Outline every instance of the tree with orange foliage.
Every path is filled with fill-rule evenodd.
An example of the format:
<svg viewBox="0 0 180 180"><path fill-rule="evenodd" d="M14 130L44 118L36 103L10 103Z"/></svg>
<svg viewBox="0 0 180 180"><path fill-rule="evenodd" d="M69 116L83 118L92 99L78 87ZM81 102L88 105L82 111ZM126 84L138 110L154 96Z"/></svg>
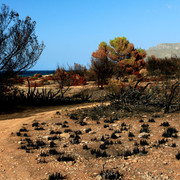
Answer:
<svg viewBox="0 0 180 180"><path fill-rule="evenodd" d="M145 50L141 49L135 49L133 44L128 41L125 37L118 37L113 40L110 40L110 45L108 48L109 50L108 57L114 61L118 66L119 73L117 71L118 77L126 72L126 73L130 74L132 73L137 74L145 65L144 58L146 57L146 53Z"/></svg>
<svg viewBox="0 0 180 180"><path fill-rule="evenodd" d="M91 67L97 76L98 80L98 85L100 81L101 86L102 88L103 81L109 77L114 74L119 78L121 76L125 74L134 74L138 77L140 77L139 72L145 65L144 58L146 57L146 53L145 50L141 49L135 49L133 44L128 41L125 37L118 37L113 40L110 40L110 45L106 45L108 44L104 42L100 42L98 50L92 53Z"/></svg>
<svg viewBox="0 0 180 180"><path fill-rule="evenodd" d="M107 43L103 42L102 41L99 45L99 49L92 53L91 65L91 69L95 74L97 78L98 82L98 88L100 84L102 89L103 88L103 84L105 83L107 78L111 76L113 71L113 64L110 59L109 61L108 55L108 51L109 52Z"/></svg>

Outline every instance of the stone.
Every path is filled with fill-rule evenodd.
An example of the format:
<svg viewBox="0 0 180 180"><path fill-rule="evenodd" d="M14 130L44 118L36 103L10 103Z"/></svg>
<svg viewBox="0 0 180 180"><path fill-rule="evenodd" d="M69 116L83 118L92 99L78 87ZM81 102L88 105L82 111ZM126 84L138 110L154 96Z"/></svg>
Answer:
<svg viewBox="0 0 180 180"><path fill-rule="evenodd" d="M70 136L70 134L68 133L64 133L60 134L60 137L65 138L69 138Z"/></svg>
<svg viewBox="0 0 180 180"><path fill-rule="evenodd" d="M89 134L95 134L97 132L93 131L90 131Z"/></svg>
<svg viewBox="0 0 180 180"><path fill-rule="evenodd" d="M132 162L133 163L137 163L139 161L137 159L133 159Z"/></svg>
<svg viewBox="0 0 180 180"><path fill-rule="evenodd" d="M121 134L119 133L115 133L115 135L117 138L121 137Z"/></svg>
<svg viewBox="0 0 180 180"><path fill-rule="evenodd" d="M51 136L48 135L43 137L45 139L47 139Z"/></svg>
<svg viewBox="0 0 180 180"><path fill-rule="evenodd" d="M24 142L22 141L18 141L18 144L24 144Z"/></svg>
<svg viewBox="0 0 180 180"><path fill-rule="evenodd" d="M163 164L163 165L167 165L168 163L164 161Z"/></svg>
<svg viewBox="0 0 180 180"><path fill-rule="evenodd" d="M145 135L146 136L150 136L150 134L148 133L142 132L144 133L140 133L138 136L138 138L140 138L144 136Z"/></svg>
<svg viewBox="0 0 180 180"><path fill-rule="evenodd" d="M85 122L89 120L89 117L86 117L82 120Z"/></svg>
<svg viewBox="0 0 180 180"><path fill-rule="evenodd" d="M96 178L96 180L102 180L102 177L99 175L97 175Z"/></svg>

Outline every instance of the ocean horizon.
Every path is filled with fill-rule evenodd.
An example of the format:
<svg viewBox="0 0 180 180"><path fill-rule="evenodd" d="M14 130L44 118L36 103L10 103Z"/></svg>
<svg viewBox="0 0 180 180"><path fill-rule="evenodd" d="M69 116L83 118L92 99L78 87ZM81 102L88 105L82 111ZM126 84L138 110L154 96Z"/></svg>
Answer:
<svg viewBox="0 0 180 180"><path fill-rule="evenodd" d="M34 74L38 73L36 74L47 75L54 74L55 70L28 70L28 71L20 73L18 74L22 77L25 77L34 76Z"/></svg>

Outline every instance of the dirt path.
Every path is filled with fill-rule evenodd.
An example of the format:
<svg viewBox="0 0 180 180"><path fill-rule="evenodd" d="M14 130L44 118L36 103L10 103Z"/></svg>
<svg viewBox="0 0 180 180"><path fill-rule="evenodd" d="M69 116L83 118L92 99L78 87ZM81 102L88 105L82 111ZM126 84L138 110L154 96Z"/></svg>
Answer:
<svg viewBox="0 0 180 180"><path fill-rule="evenodd" d="M59 163L54 159L51 162L51 158L46 164L38 163L38 160L41 149L32 153L27 153L23 150L19 149L21 140L16 134L22 126L26 126L29 131L28 132L31 138L39 139L41 137L47 136L54 126L56 120L59 122L68 121L71 129L75 126L76 130L80 130L83 132L83 128L92 128L92 133L84 133L81 135L83 143L87 142L89 146L95 148L90 138L95 137L99 139L105 134L112 134L113 131L104 128L104 124L103 120L100 125L93 121L89 121L86 127L74 123L74 121L69 119L65 115L67 110L74 110L80 108L85 108L100 105L102 103L90 103L92 104L76 105L60 107L55 110L30 114L28 114L28 117L16 118L11 117L11 119L1 120L0 123L0 180L10 179L15 180L22 180L26 179L31 180L38 180L47 178L50 173L61 172L65 175L68 175L69 179L79 179L85 180L98 179L99 175L98 174L102 168L105 160L102 158L95 159L90 157L87 161L86 157L90 154L82 149L82 144L74 145L69 144L65 141L68 145L65 150L67 152L73 152L75 154L80 155L80 159L76 158L76 163L69 162ZM153 143L162 139L162 134L166 128L160 126L161 123L167 121L178 130L180 129L179 118L179 113L164 116L163 114L160 118L155 119L156 123L149 123L151 136L147 140L150 144L151 147L146 147L148 154L147 156L130 156L127 161L121 157L110 157L107 161L107 167L111 168L114 167L119 169L124 175L125 179L165 179L178 180L180 176L180 170L179 161L174 158L178 151L180 146L179 138L174 139L170 138L166 144L158 148L153 147ZM133 146L134 142L139 140L141 124L137 118L127 118L119 120L113 124L109 124L114 130L119 128L124 121L127 125L127 127L132 127L132 131L135 135L135 141L129 141L127 132L122 132L120 138L124 147L129 147ZM32 127L32 122L37 119L39 123L45 122L45 131L35 131ZM59 141L58 151L63 146L64 141ZM152 116L147 115L144 119L147 124L150 117ZM176 143L177 147L175 148L171 147L172 143ZM57 116L55 112L59 111L61 115ZM180 135L178 132L178 138Z"/></svg>
<svg viewBox="0 0 180 180"><path fill-rule="evenodd" d="M57 110L60 112L66 110L68 107L68 110L73 110L79 108L85 108L99 105L102 103L90 103L92 104L87 104L75 106L73 105L68 106L60 107L55 110L46 112L34 113L30 115L29 113L27 114L23 113L22 116L28 115L30 117L26 117L20 118L13 118L13 115L10 115L10 119L8 119L5 115L1 116L0 127L0 179L12 179L12 180L16 179L21 180L19 179L24 179L25 176L27 180L32 178L32 174L30 174L37 171L37 166L34 167L32 166L34 163L32 159L30 156L26 155L22 158L21 152L18 148L18 144L16 140L12 141L12 136L13 138L12 132L17 132L23 125L24 124L28 124L32 123L33 120L38 119L38 121L49 121L52 117L57 111ZM6 120L2 120L4 116ZM15 117L18 115L16 114L15 113Z"/></svg>
<svg viewBox="0 0 180 180"><path fill-rule="evenodd" d="M18 161L19 153L16 146L12 141L11 143L10 136L11 132L17 131L18 128L21 127L22 124L26 122L27 123L31 121L33 119L31 118L25 118L21 119L15 119L7 121L0 121L0 164L0 179L15 179L21 177L22 180L24 178L22 177L27 177L27 172L25 169L24 164L19 164Z"/></svg>
<svg viewBox="0 0 180 180"><path fill-rule="evenodd" d="M17 111L19 112L15 112L0 114L0 122L1 120L5 120L24 118L34 116L37 114L47 112L54 111L58 111L62 109L67 110L72 109L76 107L77 108L89 107L99 105L103 103L93 102L94 103L90 102L91 103L76 104L68 105L52 106L36 107L24 107L22 110L22 108ZM104 103L102 104L108 104L108 102Z"/></svg>

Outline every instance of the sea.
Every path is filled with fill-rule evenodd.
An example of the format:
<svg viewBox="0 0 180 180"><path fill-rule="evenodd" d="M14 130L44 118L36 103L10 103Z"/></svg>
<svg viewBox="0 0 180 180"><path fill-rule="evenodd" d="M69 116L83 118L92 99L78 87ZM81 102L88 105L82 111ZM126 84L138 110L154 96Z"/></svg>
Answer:
<svg viewBox="0 0 180 180"><path fill-rule="evenodd" d="M55 70L28 70L28 71L20 73L18 74L22 77L27 77L34 76L34 74L38 73L36 74L47 75L54 74Z"/></svg>

